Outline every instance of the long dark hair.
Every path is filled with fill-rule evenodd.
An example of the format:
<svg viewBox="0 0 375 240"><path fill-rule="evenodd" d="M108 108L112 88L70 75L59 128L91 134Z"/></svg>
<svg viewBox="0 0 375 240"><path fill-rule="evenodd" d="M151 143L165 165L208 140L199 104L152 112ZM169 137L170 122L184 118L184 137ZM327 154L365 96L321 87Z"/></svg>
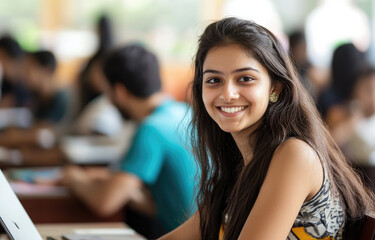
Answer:
<svg viewBox="0 0 375 240"><path fill-rule="evenodd" d="M335 193L339 195L346 213L346 219L354 219L361 216L373 206L373 197L370 191L364 188L359 177L348 164L323 123L309 95L300 82L293 66L286 52L273 34L262 26L250 21L233 18L226 18L209 25L199 39L199 46L195 59L195 74L192 86L192 95L193 117L192 122L193 146L201 171L200 188L198 194L198 206L202 239L218 239L219 230L226 214L228 218L226 222L224 239L237 239L246 220L255 202L266 175L268 167L275 150L282 142L291 137L301 139L310 145L318 154L328 170L328 175ZM242 156L232 137L229 133L222 131L209 115L204 106L202 98L202 86L203 64L208 51L215 47L225 46L231 44L236 44L242 47L267 69L272 83L279 82L283 87L277 102L269 105L262 119L262 123L249 138L255 139L253 147L254 151L252 160L245 166Z"/></svg>

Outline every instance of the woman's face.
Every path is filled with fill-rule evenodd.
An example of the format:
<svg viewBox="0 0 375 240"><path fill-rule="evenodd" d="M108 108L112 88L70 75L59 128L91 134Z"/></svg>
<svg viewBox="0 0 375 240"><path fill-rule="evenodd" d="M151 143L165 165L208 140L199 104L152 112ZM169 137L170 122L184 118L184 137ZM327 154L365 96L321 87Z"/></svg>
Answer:
<svg viewBox="0 0 375 240"><path fill-rule="evenodd" d="M267 71L256 59L252 57L240 45L227 45L209 50L205 59L203 66L202 98L207 112L223 131L234 134L244 132L248 134L254 131L257 127L269 104L269 97L273 89L271 85L271 81Z"/></svg>

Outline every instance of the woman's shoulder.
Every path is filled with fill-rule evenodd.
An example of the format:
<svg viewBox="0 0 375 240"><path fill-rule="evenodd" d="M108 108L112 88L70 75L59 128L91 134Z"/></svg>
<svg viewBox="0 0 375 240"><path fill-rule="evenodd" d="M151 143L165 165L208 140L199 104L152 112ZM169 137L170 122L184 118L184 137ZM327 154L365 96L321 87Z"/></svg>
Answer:
<svg viewBox="0 0 375 240"><path fill-rule="evenodd" d="M284 172L284 174L290 174L299 179L300 182L303 179L308 179L307 183L310 189L308 199L317 193L321 187L324 179L324 173L322 161L319 156L315 149L306 142L300 139L294 138L290 138L285 141L278 146L274 154L270 164L270 168L277 171Z"/></svg>
<svg viewBox="0 0 375 240"><path fill-rule="evenodd" d="M321 172L322 172L322 161L314 148L306 142L300 139L294 138L289 138L283 142L277 147L275 151L272 159L271 164L279 165L280 169L287 169L295 171L306 171L311 172L315 170Z"/></svg>
<svg viewBox="0 0 375 240"><path fill-rule="evenodd" d="M313 147L305 141L302 140L297 138L289 138L283 142L277 147L275 151L274 156L288 156L291 158L296 158L296 160L300 160L305 162L307 160L317 161L320 162L319 157L317 153Z"/></svg>

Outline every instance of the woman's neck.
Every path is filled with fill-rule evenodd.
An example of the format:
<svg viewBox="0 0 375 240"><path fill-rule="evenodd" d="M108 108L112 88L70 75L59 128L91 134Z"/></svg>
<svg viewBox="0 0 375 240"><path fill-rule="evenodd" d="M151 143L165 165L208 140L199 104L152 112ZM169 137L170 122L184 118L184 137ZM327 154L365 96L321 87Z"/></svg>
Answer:
<svg viewBox="0 0 375 240"><path fill-rule="evenodd" d="M232 135L237 146L240 151L244 161L245 166L246 165L251 161L253 154L253 150L252 146L250 142L249 135L242 134L236 133L232 133Z"/></svg>
<svg viewBox="0 0 375 240"><path fill-rule="evenodd" d="M247 165L251 160L253 156L254 150L253 148L255 139L254 131L258 128L261 123L260 121L250 127L239 132L233 133L231 134L237 146L240 151L244 161L244 165Z"/></svg>

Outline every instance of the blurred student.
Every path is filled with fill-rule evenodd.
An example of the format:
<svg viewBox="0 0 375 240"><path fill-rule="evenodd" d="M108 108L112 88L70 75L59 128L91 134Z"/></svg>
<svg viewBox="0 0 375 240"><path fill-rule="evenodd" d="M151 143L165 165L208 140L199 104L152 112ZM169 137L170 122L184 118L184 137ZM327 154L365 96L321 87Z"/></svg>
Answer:
<svg viewBox="0 0 375 240"><path fill-rule="evenodd" d="M74 133L86 135L95 135L114 136L122 134L123 120L121 114L108 97L111 93L110 86L104 74L102 59L99 58L93 62L87 77L86 84L85 82L86 88L92 89L89 91L95 92L95 96L88 102L85 105L78 116L74 124Z"/></svg>
<svg viewBox="0 0 375 240"><path fill-rule="evenodd" d="M4 36L0 38L0 61L2 76L0 73L1 87L1 93L0 107L19 107L28 106L30 102L30 96L26 88L23 84L22 80L22 76L24 56L25 55L23 51L16 40L9 36Z"/></svg>
<svg viewBox="0 0 375 240"><path fill-rule="evenodd" d="M368 64L366 60L365 54L357 49L352 43L346 43L337 47L334 51L331 64L331 77L330 84L327 88L323 90L318 100L318 108L324 118L328 117L327 115L329 110L332 106L340 104L344 102L349 98L354 85L356 76L358 75L361 70L365 68Z"/></svg>
<svg viewBox="0 0 375 240"><path fill-rule="evenodd" d="M112 100L124 116L136 121L139 125L128 151L123 158L119 171L106 174L104 170L98 174L88 169L74 167L66 168L63 182L94 211L101 215L111 215L126 206L133 210L126 213L127 223L148 238L154 238L173 229L186 220L192 213L193 205L194 177L196 173L195 163L191 154L186 148L185 141L187 137L187 121L182 121L188 109L186 104L176 102L161 92L161 82L159 72L159 65L155 55L141 47L136 45L131 45L116 50L110 54L104 64L104 73L111 85ZM132 219L138 222L138 226L131 224Z"/></svg>
<svg viewBox="0 0 375 240"><path fill-rule="evenodd" d="M25 162L34 163L42 163L57 162L61 161L62 156L60 151L57 147L57 140L64 129L64 125L68 110L68 95L62 90L57 89L55 83L56 60L53 54L48 51L38 51L27 54L24 64L23 74L24 74L25 85L31 93L32 99L30 106L33 117L33 121L32 125L26 128L21 127L15 128L8 128L1 132L0 137L0 145L11 148L19 149L20 153L18 158Z"/></svg>
<svg viewBox="0 0 375 240"><path fill-rule="evenodd" d="M303 30L297 30L290 33L289 38L289 53L296 67L303 85L304 85L314 100L317 100L317 96L319 95L321 90L326 87L326 78L322 72L311 64L308 58L307 53L306 38Z"/></svg>
<svg viewBox="0 0 375 240"><path fill-rule="evenodd" d="M234 18L226 18L209 25L201 36L195 60L195 74L192 90L194 148L201 172L201 181L198 198L198 211L184 224L161 239L196 240L217 239L222 240L246 240L250 239L265 240L343 239L345 225L374 211L374 198L368 189L364 188L359 177L347 163L321 120L312 100L298 78L287 54L275 36L267 29L253 22Z"/></svg>
<svg viewBox="0 0 375 240"><path fill-rule="evenodd" d="M32 109L35 119L38 123L57 124L62 122L68 110L68 97L65 91L56 88L55 73L57 65L56 59L53 53L49 51L38 51L27 54L25 65L25 83L32 93L33 103Z"/></svg>
<svg viewBox="0 0 375 240"><path fill-rule="evenodd" d="M85 65L79 75L77 83L78 85L78 96L79 100L78 103L79 105L78 114L82 112L83 110L90 102L102 93L96 88L92 85L92 81L95 76L93 73L94 72L97 65L100 60L108 50L112 47L113 43L111 27L111 23L109 17L105 15L101 15L97 22L96 27L96 33L98 37L98 47L96 51L90 58Z"/></svg>
<svg viewBox="0 0 375 240"><path fill-rule="evenodd" d="M343 101L330 107L328 110L326 121L336 141L350 160L362 165L375 165L375 143L374 139L375 133L375 69L370 67L363 70L355 77L349 93Z"/></svg>
<svg viewBox="0 0 375 240"><path fill-rule="evenodd" d="M74 121L68 135L64 137L61 145L64 152L71 162L77 162L94 163L98 162L103 163L109 163L110 167L116 165L118 161L123 155L128 148L136 128L135 122L131 120L123 118L120 112L112 102L110 98L111 92L110 86L103 72L102 59L100 57L92 63L86 83L86 87L94 90L98 95L86 104ZM81 142L80 146L76 145Z"/></svg>

